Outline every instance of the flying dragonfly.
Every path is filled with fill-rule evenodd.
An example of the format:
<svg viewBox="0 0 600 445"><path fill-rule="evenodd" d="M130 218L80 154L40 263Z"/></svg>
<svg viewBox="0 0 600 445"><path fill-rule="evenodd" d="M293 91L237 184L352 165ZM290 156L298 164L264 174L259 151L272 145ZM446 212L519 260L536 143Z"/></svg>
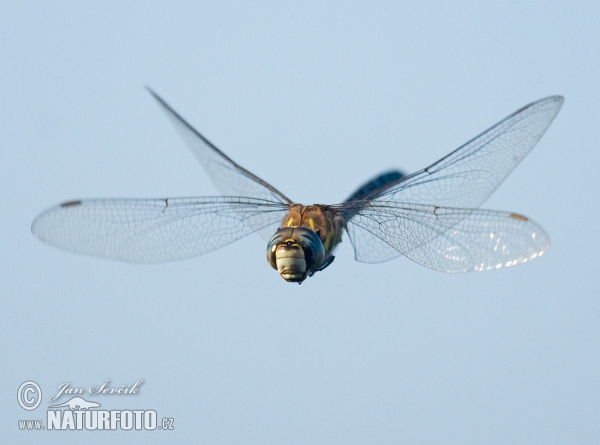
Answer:
<svg viewBox="0 0 600 445"><path fill-rule="evenodd" d="M422 265L442 272L457 273L498 269L527 262L544 254L550 246L549 236L537 223L518 213L478 209L541 138L561 108L564 99L560 96L547 97L525 106L443 158L420 171L407 175L395 170L382 174L360 187L343 203L331 205L320 204L304 205L294 202L277 189L232 160L189 124L150 88L148 89L223 196L155 199L100 199L72 200L53 207L39 215L32 224L32 232L42 241L65 250L81 254L136 263L155 263L173 261L205 254L255 232L268 239L266 254L268 262L286 281L299 283L330 265L335 258L333 254L345 230L352 244L356 261L368 263L384 262L402 255Z"/></svg>

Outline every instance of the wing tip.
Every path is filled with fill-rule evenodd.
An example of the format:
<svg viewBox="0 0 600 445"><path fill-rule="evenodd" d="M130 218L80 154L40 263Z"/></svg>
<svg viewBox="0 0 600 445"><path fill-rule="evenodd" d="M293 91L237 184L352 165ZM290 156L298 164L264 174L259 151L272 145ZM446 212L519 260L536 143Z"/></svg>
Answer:
<svg viewBox="0 0 600 445"><path fill-rule="evenodd" d="M564 102L565 98L561 95L553 95L535 101L528 104L522 107L515 112L514 115L518 114L525 110L538 106L544 105L549 103L553 103L557 105L556 113L558 113Z"/></svg>
<svg viewBox="0 0 600 445"><path fill-rule="evenodd" d="M143 86L152 96L156 97L159 95L148 85L143 85Z"/></svg>
<svg viewBox="0 0 600 445"><path fill-rule="evenodd" d="M171 107L166 103L166 101L151 88L147 85L144 85L144 87L160 105L167 110L175 114Z"/></svg>
<svg viewBox="0 0 600 445"><path fill-rule="evenodd" d="M559 111L560 109L564 103L565 99L564 96L560 95L554 95L548 97L547 100L556 103L558 106Z"/></svg>

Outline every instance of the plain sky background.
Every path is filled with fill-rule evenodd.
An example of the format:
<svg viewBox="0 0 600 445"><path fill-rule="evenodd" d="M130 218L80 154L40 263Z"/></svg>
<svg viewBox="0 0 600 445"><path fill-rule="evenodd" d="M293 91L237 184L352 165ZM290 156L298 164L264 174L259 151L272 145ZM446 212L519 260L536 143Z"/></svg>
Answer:
<svg viewBox="0 0 600 445"><path fill-rule="evenodd" d="M0 236L1 434L3 443L213 443L217 444L394 443L598 443L600 439L600 324L598 167L600 163L600 4L596 2L51 2L14 2L0 4L0 129L2 137ZM540 143L483 207L520 212L538 221L549 233L554 245L541 259L505 270L457 275L440 274L402 258L378 266L356 263L347 238L331 267L300 286L284 282L265 260L265 241L254 235L202 257L163 265L134 265L74 255L46 246L30 234L30 224L41 211L64 200L89 197L168 197L214 195L216 190L143 86L147 83L229 156L300 203L338 203L370 176L393 166L411 172L430 164L527 103L552 94L565 95L566 104ZM107 409L154 408L160 417L174 417L176 430L168 432L19 432L16 420L44 418L49 396L64 382L86 388L109 378L114 386L146 379L138 396L92 397ZM24 412L16 402L17 387L28 379L40 383L45 397L40 409Z"/></svg>

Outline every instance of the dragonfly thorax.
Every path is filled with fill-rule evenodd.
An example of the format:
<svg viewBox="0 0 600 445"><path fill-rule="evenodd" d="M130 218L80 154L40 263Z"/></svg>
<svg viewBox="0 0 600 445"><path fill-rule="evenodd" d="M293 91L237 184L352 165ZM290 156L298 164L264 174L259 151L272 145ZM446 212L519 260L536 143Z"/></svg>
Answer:
<svg viewBox="0 0 600 445"><path fill-rule="evenodd" d="M325 249L318 235L311 229L304 227L285 227L279 229L270 240L267 247L267 259L270 265L279 272L282 277L287 281L301 283L308 276L310 276L319 269L323 262L325 257Z"/></svg>

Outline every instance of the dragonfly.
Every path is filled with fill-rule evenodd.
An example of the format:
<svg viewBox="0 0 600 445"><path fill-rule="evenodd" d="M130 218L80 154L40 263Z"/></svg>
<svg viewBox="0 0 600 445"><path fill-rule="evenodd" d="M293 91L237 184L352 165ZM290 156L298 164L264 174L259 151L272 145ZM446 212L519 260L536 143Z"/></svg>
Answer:
<svg viewBox="0 0 600 445"><path fill-rule="evenodd" d="M32 233L47 244L75 253L135 263L160 263L198 256L220 248L252 233L257 233L268 241L266 252L267 261L286 281L300 283L332 264L335 250L346 233L351 243L356 261L367 263L379 263L403 256L434 270L451 273L500 269L524 263L542 256L550 246L549 236L540 225L529 218L517 213L479 208L542 137L562 106L564 99L560 96L552 96L528 104L441 159L421 170L407 175L395 170L384 173L362 185L342 203L303 205L293 201L273 186L235 162L186 121L157 94L148 88L181 137L191 150L219 191L221 196L148 199L80 199L68 201L48 209L37 217L32 224Z"/></svg>

